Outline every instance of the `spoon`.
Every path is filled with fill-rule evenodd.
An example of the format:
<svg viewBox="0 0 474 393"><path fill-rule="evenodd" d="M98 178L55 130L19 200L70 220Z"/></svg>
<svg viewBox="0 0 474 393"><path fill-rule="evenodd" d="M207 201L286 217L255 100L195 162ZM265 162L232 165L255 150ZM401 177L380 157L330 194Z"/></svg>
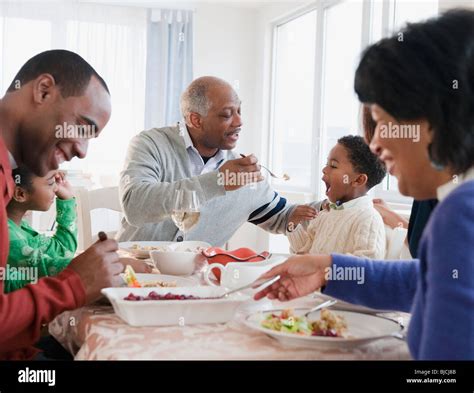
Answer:
<svg viewBox="0 0 474 393"><path fill-rule="evenodd" d="M242 287L237 288L232 290L228 290L221 295L216 297L211 298L213 299L219 299L228 297L231 294L248 288L255 287L259 287L263 285L265 286L261 288L261 290L271 285L280 279L279 275L276 276L269 279L258 279L255 281Z"/></svg>
<svg viewBox="0 0 474 393"><path fill-rule="evenodd" d="M337 303L337 300L330 299L318 305L311 309L307 312L304 315L305 318L309 316L308 315L323 308L332 306L333 305Z"/></svg>
<svg viewBox="0 0 474 393"><path fill-rule="evenodd" d="M271 177L279 179L283 179L284 181L288 181L290 178L288 174L284 173L283 176L279 176L275 175L272 171L263 165L261 164L259 164L260 166L266 170L267 170ZM247 157L243 154L241 154L239 155L243 158L245 158Z"/></svg>

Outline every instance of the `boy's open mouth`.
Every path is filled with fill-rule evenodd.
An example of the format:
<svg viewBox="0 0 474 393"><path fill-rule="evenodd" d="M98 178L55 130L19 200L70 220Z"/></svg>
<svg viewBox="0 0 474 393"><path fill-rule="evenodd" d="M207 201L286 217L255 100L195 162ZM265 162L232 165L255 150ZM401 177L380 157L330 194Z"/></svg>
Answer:
<svg viewBox="0 0 474 393"><path fill-rule="evenodd" d="M327 195L331 188L331 186L329 182L324 179L322 179L325 184L326 188L326 195Z"/></svg>

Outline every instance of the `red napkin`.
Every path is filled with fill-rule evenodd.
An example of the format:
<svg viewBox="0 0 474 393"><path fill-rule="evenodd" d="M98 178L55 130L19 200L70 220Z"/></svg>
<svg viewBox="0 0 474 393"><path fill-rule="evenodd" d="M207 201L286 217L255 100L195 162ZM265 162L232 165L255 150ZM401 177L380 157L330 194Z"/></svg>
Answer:
<svg viewBox="0 0 474 393"><path fill-rule="evenodd" d="M203 251L203 255L207 257L209 264L214 263L219 263L223 265L232 262L239 262L243 263L248 262L256 262L263 261L269 256L269 252L265 251L260 253L261 256L257 256L246 261L238 261L231 257L246 258L260 254L249 248L241 248L234 250L224 250L220 248L216 247L211 247ZM215 268L212 270L219 282L221 273L219 269Z"/></svg>

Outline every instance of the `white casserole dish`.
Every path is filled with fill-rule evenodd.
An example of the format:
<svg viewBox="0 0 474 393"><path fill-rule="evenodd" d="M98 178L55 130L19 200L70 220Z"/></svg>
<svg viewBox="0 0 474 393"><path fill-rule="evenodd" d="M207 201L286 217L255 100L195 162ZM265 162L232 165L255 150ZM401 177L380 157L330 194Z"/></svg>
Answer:
<svg viewBox="0 0 474 393"><path fill-rule="evenodd" d="M106 288L101 291L110 301L116 314L127 323L132 326L171 326L175 325L182 326L189 324L201 324L224 323L233 319L236 309L244 302L250 299L249 296L239 293L232 294L225 298L219 299L166 300L144 300L136 301L124 300L125 297L131 293L135 295L147 296L152 290L161 295L169 293L183 295L190 295L203 298L208 297L215 297L221 295L226 289L219 287L198 286L194 287L158 288Z"/></svg>

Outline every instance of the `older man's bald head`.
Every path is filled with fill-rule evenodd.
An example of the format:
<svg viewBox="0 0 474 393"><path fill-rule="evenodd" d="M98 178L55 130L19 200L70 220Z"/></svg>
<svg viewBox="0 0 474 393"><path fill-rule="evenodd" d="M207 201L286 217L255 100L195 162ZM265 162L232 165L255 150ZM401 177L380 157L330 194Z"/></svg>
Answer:
<svg viewBox="0 0 474 393"><path fill-rule="evenodd" d="M197 113L205 117L213 104L213 97L220 94L230 95L231 99L236 102L239 101L239 97L231 85L226 80L211 76L204 76L196 79L186 88L181 97L181 110L184 118L187 119L190 113Z"/></svg>

